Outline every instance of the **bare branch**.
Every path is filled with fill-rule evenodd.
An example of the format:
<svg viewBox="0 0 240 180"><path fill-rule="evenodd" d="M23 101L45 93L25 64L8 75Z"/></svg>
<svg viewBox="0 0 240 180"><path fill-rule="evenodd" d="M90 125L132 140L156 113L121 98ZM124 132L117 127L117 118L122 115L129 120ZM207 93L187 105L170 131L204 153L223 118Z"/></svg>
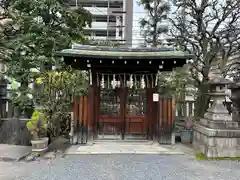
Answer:
<svg viewBox="0 0 240 180"><path fill-rule="evenodd" d="M208 77L209 70L212 62L216 60L219 54L223 57L221 62L222 66L226 65L230 56L234 53L239 50L240 44L239 30L240 8L240 0L225 1L213 0L212 1L206 0L187 0L183 1L179 0L174 0L177 9L174 16L171 20L173 27L170 32L172 36L176 38L176 43L180 46L182 46L191 51L191 53L195 54L196 56L195 60L197 64L193 64L193 68L197 71L201 73L204 77Z"/></svg>

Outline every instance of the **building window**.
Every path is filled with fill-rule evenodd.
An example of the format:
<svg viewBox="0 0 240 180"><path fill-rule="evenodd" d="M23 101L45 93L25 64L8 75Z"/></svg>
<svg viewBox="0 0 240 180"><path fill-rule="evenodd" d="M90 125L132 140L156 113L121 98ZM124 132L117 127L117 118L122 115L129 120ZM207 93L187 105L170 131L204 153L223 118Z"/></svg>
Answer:
<svg viewBox="0 0 240 180"><path fill-rule="evenodd" d="M75 6L76 6L76 2L71 0L71 1L68 2L68 4L70 7Z"/></svg>
<svg viewBox="0 0 240 180"><path fill-rule="evenodd" d="M91 31L87 30L84 30L84 35L87 36L91 36Z"/></svg>
<svg viewBox="0 0 240 180"><path fill-rule="evenodd" d="M109 7L112 8L122 8L123 7L123 3L121 2L110 2L110 3Z"/></svg>
<svg viewBox="0 0 240 180"><path fill-rule="evenodd" d="M106 37L107 35L107 31L105 30L99 30L95 32L95 36L102 36Z"/></svg>
<svg viewBox="0 0 240 180"><path fill-rule="evenodd" d="M95 16L94 18L96 22L107 22L107 16Z"/></svg>
<svg viewBox="0 0 240 180"><path fill-rule="evenodd" d="M115 22L116 24L116 16L109 16L109 22Z"/></svg>
<svg viewBox="0 0 240 180"><path fill-rule="evenodd" d="M93 3L83 2L78 2L78 5L81 5L83 7L92 7L93 5Z"/></svg>
<svg viewBox="0 0 240 180"><path fill-rule="evenodd" d="M122 37L123 33L123 31L119 31L119 36Z"/></svg>
<svg viewBox="0 0 240 180"><path fill-rule="evenodd" d="M108 8L108 2L100 2L95 5L97 7L103 7Z"/></svg>
<svg viewBox="0 0 240 180"><path fill-rule="evenodd" d="M109 37L116 37L116 30L112 31L109 31L108 34Z"/></svg>

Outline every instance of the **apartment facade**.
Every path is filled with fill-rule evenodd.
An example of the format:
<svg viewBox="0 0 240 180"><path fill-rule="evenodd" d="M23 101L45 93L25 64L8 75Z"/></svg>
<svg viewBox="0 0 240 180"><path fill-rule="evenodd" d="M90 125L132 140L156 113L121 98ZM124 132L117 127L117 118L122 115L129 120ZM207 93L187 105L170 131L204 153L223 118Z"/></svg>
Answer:
<svg viewBox="0 0 240 180"><path fill-rule="evenodd" d="M71 0L70 6L73 7L82 6L90 12L92 13L93 17L92 28L85 28L85 34L92 37L93 39L100 40L105 40L118 41L126 45L131 46L132 44L132 40L133 18L133 0Z"/></svg>

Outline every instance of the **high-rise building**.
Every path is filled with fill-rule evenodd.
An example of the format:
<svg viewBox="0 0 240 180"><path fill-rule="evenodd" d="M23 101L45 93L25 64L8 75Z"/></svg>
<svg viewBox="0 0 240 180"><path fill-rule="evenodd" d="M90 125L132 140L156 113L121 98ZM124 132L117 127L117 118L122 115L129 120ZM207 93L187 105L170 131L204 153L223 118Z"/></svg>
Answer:
<svg viewBox="0 0 240 180"><path fill-rule="evenodd" d="M71 0L70 6L74 8L80 5L89 11L93 16L92 28L85 28L85 34L90 36L95 39L100 40L105 40L118 41L124 43L125 45L132 46L132 40L133 18L133 0Z"/></svg>

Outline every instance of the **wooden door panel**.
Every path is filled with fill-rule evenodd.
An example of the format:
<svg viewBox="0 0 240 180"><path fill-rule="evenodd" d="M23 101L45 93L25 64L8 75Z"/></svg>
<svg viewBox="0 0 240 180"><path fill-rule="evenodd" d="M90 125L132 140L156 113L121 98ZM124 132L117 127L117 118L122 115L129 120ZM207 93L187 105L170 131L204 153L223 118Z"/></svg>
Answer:
<svg viewBox="0 0 240 180"><path fill-rule="evenodd" d="M100 116L99 121L99 133L102 134L102 133L105 134L116 134L121 133L122 125L122 121L120 117L114 117L104 116Z"/></svg>
<svg viewBox="0 0 240 180"><path fill-rule="evenodd" d="M100 115L98 119L98 130L100 134L121 134L121 137L124 138L124 135L147 134L148 130L148 123L146 113L146 98L147 94L145 89L135 89L119 88L117 89L102 89L100 100Z"/></svg>
<svg viewBox="0 0 240 180"><path fill-rule="evenodd" d="M121 101L119 94L119 92L114 89L101 89L100 94L100 114L98 120L98 130L99 134L120 134L122 131L122 121L123 123L121 116L121 109L120 105Z"/></svg>
<svg viewBox="0 0 240 180"><path fill-rule="evenodd" d="M148 125L146 115L146 90L144 89L128 89L127 99L126 106L125 125L125 133L128 134L146 134L148 129Z"/></svg>
<svg viewBox="0 0 240 180"><path fill-rule="evenodd" d="M146 123L145 118L143 115L142 117L136 116L127 116L125 119L125 130L126 134L132 134L130 133L137 134L146 133L147 127Z"/></svg>

